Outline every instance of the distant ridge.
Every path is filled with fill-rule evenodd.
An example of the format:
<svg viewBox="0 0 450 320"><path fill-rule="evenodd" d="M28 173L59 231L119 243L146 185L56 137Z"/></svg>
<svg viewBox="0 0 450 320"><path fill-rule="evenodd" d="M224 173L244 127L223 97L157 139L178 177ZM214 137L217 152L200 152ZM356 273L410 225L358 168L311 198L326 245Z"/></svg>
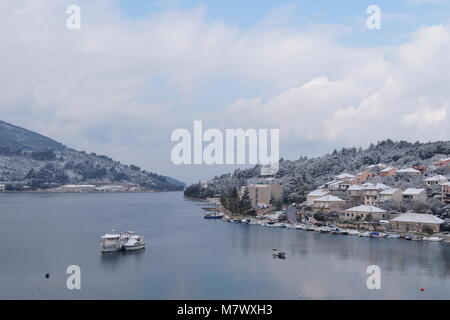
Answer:
<svg viewBox="0 0 450 320"><path fill-rule="evenodd" d="M27 151L31 151L48 149L56 151L66 150L66 146L56 141L44 136L26 129L10 124L4 121L0 120L0 147Z"/></svg>
<svg viewBox="0 0 450 320"><path fill-rule="evenodd" d="M132 164L127 165L114 160L107 156L73 150L54 140L26 129L8 123L0 120L0 182L10 182L9 187L19 191L21 187L27 186L33 189L47 189L66 184L99 184L124 183L143 187L150 191L175 191L184 189L185 184L175 179L144 170Z"/></svg>

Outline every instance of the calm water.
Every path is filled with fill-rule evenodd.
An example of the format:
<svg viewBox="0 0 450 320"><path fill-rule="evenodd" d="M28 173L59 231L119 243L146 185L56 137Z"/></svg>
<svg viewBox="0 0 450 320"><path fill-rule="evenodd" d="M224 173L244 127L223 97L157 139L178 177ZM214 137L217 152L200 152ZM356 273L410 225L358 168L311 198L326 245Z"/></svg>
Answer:
<svg viewBox="0 0 450 320"><path fill-rule="evenodd" d="M203 220L199 204L182 199L182 193L154 193L150 194L0 194L0 299L7 299L255 299L384 299L401 298L424 299L450 299L450 245L381 239L370 239L347 236L326 235L288 229L276 229ZM148 246L145 251L101 255L99 251L99 237L114 228L123 230L132 229L146 237ZM82 275L82 290L66 290L66 267L74 264L80 266ZM382 268L381 290L368 290L366 286L366 267L374 263ZM287 252L287 260L272 259L273 247ZM43 277L50 272L50 278Z"/></svg>

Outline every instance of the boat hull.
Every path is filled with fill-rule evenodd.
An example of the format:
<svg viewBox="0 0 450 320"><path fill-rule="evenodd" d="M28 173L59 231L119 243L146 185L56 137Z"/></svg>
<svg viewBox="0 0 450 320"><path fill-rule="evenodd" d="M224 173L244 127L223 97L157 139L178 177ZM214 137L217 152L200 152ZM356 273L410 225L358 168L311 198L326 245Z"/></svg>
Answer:
<svg viewBox="0 0 450 320"><path fill-rule="evenodd" d="M134 251L138 250L145 249L145 244L139 244L141 245L131 246L124 246L124 250L127 251Z"/></svg>

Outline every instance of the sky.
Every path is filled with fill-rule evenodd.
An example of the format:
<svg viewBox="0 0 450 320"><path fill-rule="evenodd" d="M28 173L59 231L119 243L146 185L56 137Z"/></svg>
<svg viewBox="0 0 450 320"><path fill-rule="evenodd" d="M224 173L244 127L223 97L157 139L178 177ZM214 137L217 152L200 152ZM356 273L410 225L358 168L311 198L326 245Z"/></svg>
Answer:
<svg viewBox="0 0 450 320"><path fill-rule="evenodd" d="M157 0L151 1L89 0L2 0L0 6L0 119L41 133L76 149L100 154L190 183L232 170L236 166L174 165L171 160L171 133L179 127L193 131L193 120L202 120L204 128L233 128L280 129L280 155L286 159L295 159L303 155L318 156L343 147L367 146L383 139L418 141L449 140L448 124L450 100L450 0L346 1L301 0L249 0L243 1ZM368 5L377 5L381 11L381 30L369 30L366 25ZM69 30L66 25L68 5L78 5L81 11L81 29Z"/></svg>

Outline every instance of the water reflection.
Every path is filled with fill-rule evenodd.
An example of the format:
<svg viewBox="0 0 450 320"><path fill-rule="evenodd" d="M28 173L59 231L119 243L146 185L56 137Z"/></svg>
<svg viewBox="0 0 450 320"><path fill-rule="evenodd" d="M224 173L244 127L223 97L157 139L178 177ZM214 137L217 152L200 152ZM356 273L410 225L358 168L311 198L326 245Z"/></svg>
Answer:
<svg viewBox="0 0 450 320"><path fill-rule="evenodd" d="M124 266L132 266L136 267L140 265L143 261L144 256L146 248L141 250L131 251L121 251L111 252L100 254L100 266L106 271L114 271Z"/></svg>

